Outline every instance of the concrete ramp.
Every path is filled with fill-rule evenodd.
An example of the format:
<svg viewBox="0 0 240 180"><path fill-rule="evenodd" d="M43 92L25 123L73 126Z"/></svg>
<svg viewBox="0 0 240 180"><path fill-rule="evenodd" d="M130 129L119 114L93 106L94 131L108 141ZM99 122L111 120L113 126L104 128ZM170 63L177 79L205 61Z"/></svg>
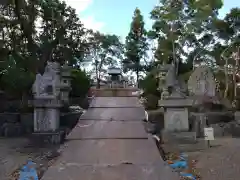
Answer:
<svg viewBox="0 0 240 180"><path fill-rule="evenodd" d="M138 89L136 88L131 87L127 88L107 88L95 89L94 92L95 97L129 97L133 96L134 93L132 92L136 92Z"/></svg>
<svg viewBox="0 0 240 180"><path fill-rule="evenodd" d="M179 180L178 174L172 171L169 166L165 165L152 138L145 131L141 120L144 119L144 110L135 97L97 97L92 103L91 107L80 119L77 125L67 137L66 147L61 156L54 165L49 168L42 178L44 180L77 180L81 179L86 180Z"/></svg>
<svg viewBox="0 0 240 180"><path fill-rule="evenodd" d="M92 102L90 106L90 108L139 108L141 107L142 109L142 105L139 102L138 98L136 97L96 97Z"/></svg>
<svg viewBox="0 0 240 180"><path fill-rule="evenodd" d="M133 107L135 108L92 108L87 111L81 118L83 120L96 120L96 121L100 120L104 120L121 121L139 121L144 119L145 117L144 109L142 108L137 108Z"/></svg>
<svg viewBox="0 0 240 180"><path fill-rule="evenodd" d="M67 137L68 140L77 139L75 140L86 139L144 139L148 138L144 128L142 124L138 122L134 121L126 121L128 122L120 121L113 121L105 120L97 121L91 120L93 121L87 120L88 121L83 120L78 123L78 124Z"/></svg>

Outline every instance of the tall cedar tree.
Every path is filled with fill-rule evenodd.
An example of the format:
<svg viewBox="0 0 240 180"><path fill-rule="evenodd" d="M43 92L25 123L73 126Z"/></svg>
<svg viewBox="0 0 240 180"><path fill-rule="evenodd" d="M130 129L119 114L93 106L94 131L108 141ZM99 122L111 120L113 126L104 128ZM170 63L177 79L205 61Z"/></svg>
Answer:
<svg viewBox="0 0 240 180"><path fill-rule="evenodd" d="M123 63L124 68L126 71L129 70L136 72L137 80L137 84L139 81L139 72L140 72L142 68L141 63L141 59L146 55L147 47L148 47L147 43L147 39L146 37L147 33L144 27L144 21L140 11L137 7L134 12L130 30L127 37L126 36L125 48L126 52L125 53L126 58Z"/></svg>

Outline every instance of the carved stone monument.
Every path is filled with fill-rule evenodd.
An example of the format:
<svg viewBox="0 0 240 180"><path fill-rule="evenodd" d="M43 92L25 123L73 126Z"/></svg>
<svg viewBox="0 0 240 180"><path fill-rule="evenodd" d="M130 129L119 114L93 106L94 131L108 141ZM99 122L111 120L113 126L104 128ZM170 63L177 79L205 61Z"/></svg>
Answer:
<svg viewBox="0 0 240 180"><path fill-rule="evenodd" d="M216 82L213 74L211 70L211 69L206 66L201 66L197 68L196 68L192 74L191 75L188 81L188 90L190 95L205 96L214 97L216 92Z"/></svg>
<svg viewBox="0 0 240 180"><path fill-rule="evenodd" d="M61 67L59 63L53 62L47 62L47 66L45 68L43 75L39 74L36 75L36 79L33 85L33 89L34 99L33 103L34 109L34 135L47 135L47 141L50 141L50 143L60 143L63 132L59 130L60 113L60 109L63 105L63 102L67 100L66 96L65 91L60 92L68 87L66 91L69 91L70 84L65 77L70 77L62 75L64 76L61 79Z"/></svg>
<svg viewBox="0 0 240 180"><path fill-rule="evenodd" d="M213 72L212 71L209 67L205 66L198 66L193 72L189 78L188 83L188 88L189 96L193 101L192 105L195 109L196 112L192 112L191 114L192 120L191 122L192 126L192 130L196 132L197 137L202 137L204 134L204 128L206 127L207 119L207 112L212 110L208 109L207 103L208 104L220 104L220 102L217 96L216 95L216 90L217 88L216 83Z"/></svg>

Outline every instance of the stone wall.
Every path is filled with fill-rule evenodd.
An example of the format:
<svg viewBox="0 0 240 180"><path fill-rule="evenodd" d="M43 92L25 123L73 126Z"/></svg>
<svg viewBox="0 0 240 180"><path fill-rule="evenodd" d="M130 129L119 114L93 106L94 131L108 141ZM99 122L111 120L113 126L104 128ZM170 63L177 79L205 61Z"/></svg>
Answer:
<svg viewBox="0 0 240 180"><path fill-rule="evenodd" d="M22 108L22 104L21 100L2 100L1 98L0 103L0 113L9 112L20 112L20 111ZM69 99L70 103L70 105L77 105L83 108L83 109L87 109L89 105L89 99L84 97L74 97ZM29 111L30 109L30 108L28 109ZM33 109L33 108L31 109L32 111ZM30 98L29 100L31 100ZM24 112L26 112L25 110Z"/></svg>
<svg viewBox="0 0 240 180"><path fill-rule="evenodd" d="M240 122L240 111L236 111L234 114L235 120L239 122Z"/></svg>
<svg viewBox="0 0 240 180"><path fill-rule="evenodd" d="M222 136L225 135L232 135L239 134L240 137L240 113L235 113L235 119L234 117L234 113L232 112L209 112L207 113L190 113L189 121L190 125L190 130L196 132L197 137L203 137L203 128L206 127L206 122L202 121L201 122L200 116L203 115L207 115L209 122L210 126L214 128L214 132L216 137ZM158 134L160 131L164 129L164 116L163 112L159 109L157 110L152 110L148 111L148 117L149 123L153 125L153 127L151 127L151 131L155 133L153 134Z"/></svg>
<svg viewBox="0 0 240 180"><path fill-rule="evenodd" d="M33 132L33 127L34 123L33 118L33 113L27 113L23 114L17 113L0 113L0 136L9 137L15 137L30 134ZM67 128L68 130L73 128L77 123L80 117L81 113L79 112L73 112L69 113L65 113L61 114L60 121L60 128Z"/></svg>
<svg viewBox="0 0 240 180"><path fill-rule="evenodd" d="M0 100L0 113L5 112L15 112L19 111L19 110L22 105L21 100Z"/></svg>
<svg viewBox="0 0 240 180"><path fill-rule="evenodd" d="M231 123L236 121L235 120L234 113L229 111L230 112L215 112L197 113L190 113L189 124L190 122L190 130L196 132L197 137L203 137L203 130L206 125L205 119L199 117L204 116L202 117L206 116L206 120L207 119L210 126L213 127L215 132L216 132L216 136L220 136L217 134L222 134L220 133L219 132L219 128L224 126L225 127L229 125L227 124L233 124ZM227 131L228 128L225 128L224 132L230 133L228 129Z"/></svg>
<svg viewBox="0 0 240 180"><path fill-rule="evenodd" d="M222 122L226 122L225 123L235 120L234 113L230 111L225 111L227 112L214 112L198 113L193 113L195 112L190 113L190 117L193 117L191 118L196 119L196 117L198 117L202 115L206 115L208 120L209 124L214 124Z"/></svg>

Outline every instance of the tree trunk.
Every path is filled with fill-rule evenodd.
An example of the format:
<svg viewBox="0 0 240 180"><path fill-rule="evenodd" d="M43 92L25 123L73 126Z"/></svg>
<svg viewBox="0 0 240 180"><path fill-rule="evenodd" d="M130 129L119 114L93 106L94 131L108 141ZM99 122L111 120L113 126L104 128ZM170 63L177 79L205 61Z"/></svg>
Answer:
<svg viewBox="0 0 240 180"><path fill-rule="evenodd" d="M139 64L138 62L137 67L136 73L137 79L137 88L139 88Z"/></svg>
<svg viewBox="0 0 240 180"><path fill-rule="evenodd" d="M98 63L99 62L95 61L95 69L96 83L96 89L99 89L100 87L99 75L98 68Z"/></svg>
<svg viewBox="0 0 240 180"><path fill-rule="evenodd" d="M226 57L225 62L225 72L224 70L225 74L225 85L224 98L227 98L228 94L229 87L228 80L229 79L228 76L228 60Z"/></svg>
<svg viewBox="0 0 240 180"><path fill-rule="evenodd" d="M236 80L237 68L237 64L236 62L236 67L232 67L234 68L233 71L233 81L234 91L233 96L233 100L236 100L237 94L237 84Z"/></svg>
<svg viewBox="0 0 240 180"><path fill-rule="evenodd" d="M237 75L239 71L239 48L238 48L235 59L235 67L233 67L234 69L233 77L234 87L234 92L233 97L234 95L233 99L236 104L237 102L237 97L238 99L237 95L238 97L237 92Z"/></svg>
<svg viewBox="0 0 240 180"><path fill-rule="evenodd" d="M22 92L21 99L21 107L22 109L21 110L25 112L26 111L26 107L28 107L28 97L26 92Z"/></svg>
<svg viewBox="0 0 240 180"><path fill-rule="evenodd" d="M97 89L100 89L100 80L101 79L97 78Z"/></svg>
<svg viewBox="0 0 240 180"><path fill-rule="evenodd" d="M28 43L27 44L28 49L31 53L32 60L35 61L37 60L37 46L35 42L34 41L32 34L34 32L33 25L36 18L36 16L31 17L27 16L29 18L22 16L21 11L26 11L26 5L27 7L25 0L21 1L17 0L14 0L14 2L15 6L14 11L20 24L20 27L23 33L23 36L26 37ZM36 63L32 63L30 67L32 72L34 73L38 72L37 71Z"/></svg>
<svg viewBox="0 0 240 180"><path fill-rule="evenodd" d="M100 73L102 70L102 66L103 66L106 55L102 57L100 62L99 63L98 68L96 65L98 75L97 78L97 88L100 89L101 85L100 87L100 82L101 78L100 77Z"/></svg>

